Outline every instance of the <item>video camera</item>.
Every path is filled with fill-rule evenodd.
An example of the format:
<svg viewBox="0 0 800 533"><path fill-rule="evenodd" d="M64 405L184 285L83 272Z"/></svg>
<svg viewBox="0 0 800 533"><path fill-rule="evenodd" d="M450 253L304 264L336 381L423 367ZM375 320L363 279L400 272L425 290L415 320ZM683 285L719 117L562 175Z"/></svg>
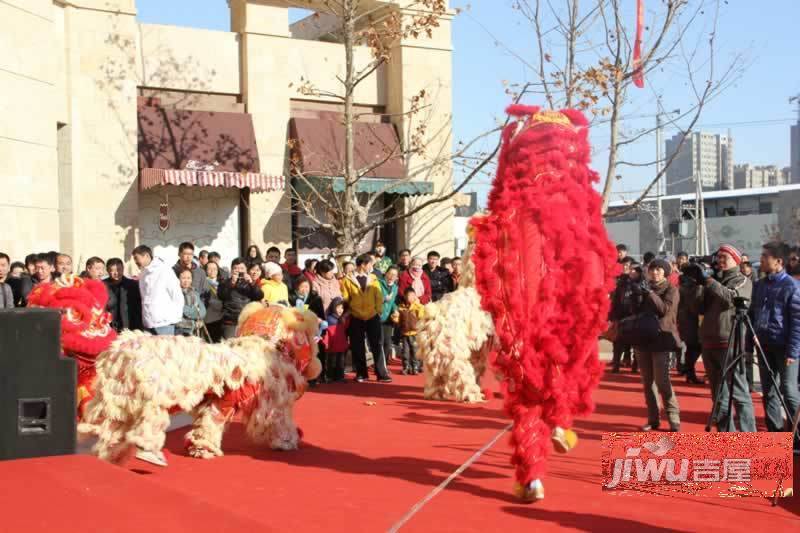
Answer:
<svg viewBox="0 0 800 533"><path fill-rule="evenodd" d="M750 301L749 299L742 297L734 297L733 300L734 306L737 311L746 311L749 309Z"/></svg>
<svg viewBox="0 0 800 533"><path fill-rule="evenodd" d="M716 264L716 254L710 254L712 255L700 256L689 256L689 263L701 264L709 266L714 268Z"/></svg>

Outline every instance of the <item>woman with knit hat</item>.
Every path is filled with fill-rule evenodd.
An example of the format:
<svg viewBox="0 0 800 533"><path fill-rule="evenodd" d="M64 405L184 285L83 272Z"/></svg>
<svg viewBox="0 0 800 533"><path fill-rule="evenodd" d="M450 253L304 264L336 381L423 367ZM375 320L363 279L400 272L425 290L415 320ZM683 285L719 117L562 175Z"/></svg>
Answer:
<svg viewBox="0 0 800 533"><path fill-rule="evenodd" d="M414 289L418 297L421 304L425 305L431 302L432 294L430 279L427 274L423 269L423 260L419 257L414 257L411 262L409 268L400 275L398 285L398 298L403 295L406 289L410 287Z"/></svg>
<svg viewBox="0 0 800 533"><path fill-rule="evenodd" d="M648 420L642 431L656 430L660 425L660 413L654 385L660 394L669 423L670 431L680 431L680 413L678 401L671 384L669 371L670 353L678 349L680 342L677 326L677 311L680 297L678 288L671 285L668 278L672 271L670 263L662 259L653 259L648 266L649 280L643 280L638 288L642 294L642 301L640 312L654 315L658 321L659 331L648 344L635 347L648 413Z"/></svg>
<svg viewBox="0 0 800 533"><path fill-rule="evenodd" d="M263 301L271 305L289 305L288 287L283 282L283 269L277 263L271 262L267 262L262 267L265 279L261 283L261 288L264 294Z"/></svg>

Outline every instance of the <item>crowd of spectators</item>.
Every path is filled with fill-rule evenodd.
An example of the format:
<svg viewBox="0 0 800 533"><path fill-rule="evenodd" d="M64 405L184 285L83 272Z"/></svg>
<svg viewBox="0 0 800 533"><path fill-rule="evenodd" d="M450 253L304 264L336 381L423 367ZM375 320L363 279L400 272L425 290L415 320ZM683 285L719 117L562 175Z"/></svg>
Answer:
<svg viewBox="0 0 800 533"><path fill-rule="evenodd" d="M90 257L79 276L104 282L108 293L108 307L115 330L143 329L157 335L199 335L214 343L234 336L240 312L250 302L296 307L312 311L319 320L319 346L323 371L318 383L345 380L345 354L351 353L356 383L369 380L368 353L378 382L392 382L387 363L400 358L405 375L422 371L416 353L417 324L424 315L424 306L457 289L463 267L461 258L443 258L433 250L424 259L403 248L394 262L380 241L373 250L339 266L329 257L310 258L300 267L296 249L269 248L264 255L255 244L227 267L216 252L196 249L190 241L180 244L176 264L170 265L145 245L136 247L130 256L140 271L135 277L126 277L123 259ZM619 373L624 367L641 376L648 415L644 431L660 428L662 406L671 431L680 430L680 403L672 386L673 370L690 384L702 386L706 382L697 375L696 365L701 357L713 404L718 406L713 422L723 431L756 431L752 395L762 396L769 431L782 431L788 421L781 398L791 414L799 411L798 369L800 354L800 251L778 241L764 244L759 262L755 264L732 245L722 245L711 257L692 257L682 252L673 257L647 252L640 263L628 255L625 245L617 245L621 273L611 297L610 330L623 331L626 321L641 331L652 327L654 335L635 344L615 334L610 372ZM0 308L23 307L33 286L73 273L73 260L68 254L53 252L30 255L18 263L0 252ZM724 374L737 315L747 316L764 355L757 356L753 335L748 335L743 365L736 365L730 374ZM761 390L756 390L753 368L758 365ZM728 412L729 396L735 413Z"/></svg>
<svg viewBox="0 0 800 533"><path fill-rule="evenodd" d="M416 355L416 324L423 315L423 304L437 300L457 288L461 273L461 259L442 258L437 251L428 252L425 262L404 248L394 262L382 242L378 242L373 251L359 256L339 268L331 257L310 258L300 267L296 250L271 247L263 255L257 245L250 246L243 257L235 258L228 267L221 264L220 253L197 249L190 241L178 246L178 259L172 266L146 246L137 246L130 257L139 269L135 277L125 277L125 264L121 258L89 258L79 276L103 281L109 296L107 306L115 330L142 329L157 335L196 335L214 343L235 336L238 319L244 307L251 302L302 308L313 312L319 320L319 344L323 373L317 382L344 381L345 354L351 352L356 382L369 380L368 352L378 381L391 382L388 361L402 359L403 373L413 374L422 370ZM13 262L7 254L0 253L0 308L23 307L33 286L42 283L54 283L59 276L75 274L72 259L68 254L51 252L30 255L22 262Z"/></svg>
<svg viewBox="0 0 800 533"><path fill-rule="evenodd" d="M752 396L762 396L768 431L784 431L797 415L800 404L798 361L800 356L800 251L780 241L764 244L757 267L733 245L722 245L710 257L692 257L682 252L673 257L645 253L641 263L628 256L625 245L617 245L621 273L611 298L609 338L614 341L611 372L618 373L626 366L641 376L648 415L643 431L660 428L659 395L671 431L680 430L680 410L677 396L672 386L672 369L693 385L705 385L705 380L698 377L695 366L700 357L710 388L711 406L716 406L713 422L720 431L757 431ZM755 387L753 367L759 368L761 391ZM743 362L726 371L731 360L740 356ZM735 337L741 334L742 342L734 344ZM730 402L736 414L728 412ZM737 354L731 345L740 347Z"/></svg>

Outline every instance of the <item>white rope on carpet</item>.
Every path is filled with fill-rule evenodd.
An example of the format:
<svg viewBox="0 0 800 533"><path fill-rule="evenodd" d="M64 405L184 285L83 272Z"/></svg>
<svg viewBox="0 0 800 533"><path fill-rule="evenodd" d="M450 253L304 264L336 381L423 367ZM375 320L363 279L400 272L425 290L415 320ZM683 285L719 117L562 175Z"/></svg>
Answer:
<svg viewBox="0 0 800 533"><path fill-rule="evenodd" d="M447 486L467 469L502 437L506 433L511 429L512 425L510 422L506 427L501 430L495 437L480 449L474 453L471 457L427 495L413 506L405 515L388 530L388 533L396 533L402 527L429 502L443 491Z"/></svg>

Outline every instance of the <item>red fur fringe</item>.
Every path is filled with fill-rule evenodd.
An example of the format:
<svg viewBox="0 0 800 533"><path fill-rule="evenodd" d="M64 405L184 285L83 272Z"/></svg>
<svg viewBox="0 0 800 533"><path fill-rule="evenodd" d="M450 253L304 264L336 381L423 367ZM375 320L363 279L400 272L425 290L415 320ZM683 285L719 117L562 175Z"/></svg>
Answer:
<svg viewBox="0 0 800 533"><path fill-rule="evenodd" d="M478 273L476 284L484 307L493 317L500 348L490 356L492 364L506 377L502 385L506 409L514 422L511 440L518 482L525 484L543 475L552 427L572 427L573 417L587 415L593 410L592 395L603 370L598 359L598 338L606 326L609 299L617 269L615 250L607 235L600 212L601 198L592 186L599 176L588 168L590 156L587 121L579 111L562 111L574 127L546 123L526 128L516 135L517 123L504 129L498 169L488 200L489 215L473 220L477 242L473 258ZM509 115L524 116L536 113L540 108L515 105L508 108Z"/></svg>
<svg viewBox="0 0 800 533"><path fill-rule="evenodd" d="M29 294L28 307L43 307L70 311L70 316L62 312L61 327L61 342L63 350L67 355L93 359L103 351L108 348L116 337L116 333L109 325L112 317L105 311L108 295L105 285L100 281L74 277L69 280L71 285L64 286L54 283L39 285Z"/></svg>

